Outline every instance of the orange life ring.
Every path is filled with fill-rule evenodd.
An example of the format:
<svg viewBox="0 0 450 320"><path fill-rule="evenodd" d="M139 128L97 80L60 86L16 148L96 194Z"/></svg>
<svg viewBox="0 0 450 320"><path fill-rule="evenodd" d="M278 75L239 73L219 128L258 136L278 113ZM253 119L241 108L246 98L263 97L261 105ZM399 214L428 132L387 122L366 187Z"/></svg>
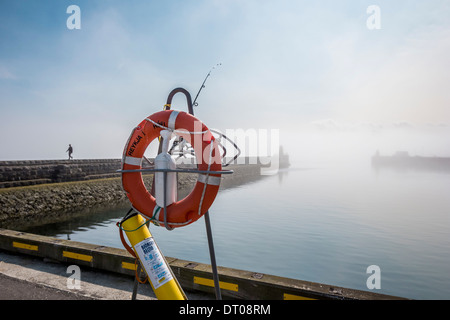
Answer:
<svg viewBox="0 0 450 320"><path fill-rule="evenodd" d="M221 171L222 167L218 144L211 132L202 122L189 113L173 110L167 110L155 113L142 121L132 132L123 152L122 163L122 170L134 170L142 168L142 160L145 151L151 142L160 136L160 131L166 129L171 130L193 146L199 171ZM166 220L169 228L185 226L197 220L206 213L212 204L218 192L221 178L221 174L205 174L201 173L191 193L183 199L173 203L167 207ZM148 191L144 184L141 172L122 172L122 185L134 209L158 225L164 226L164 209L158 206L155 198Z"/></svg>

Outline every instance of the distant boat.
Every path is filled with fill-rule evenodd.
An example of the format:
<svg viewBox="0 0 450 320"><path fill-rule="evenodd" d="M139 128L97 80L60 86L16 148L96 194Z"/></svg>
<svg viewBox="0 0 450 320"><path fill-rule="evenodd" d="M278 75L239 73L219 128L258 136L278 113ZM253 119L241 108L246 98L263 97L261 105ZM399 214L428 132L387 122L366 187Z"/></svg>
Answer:
<svg viewBox="0 0 450 320"><path fill-rule="evenodd" d="M444 171L450 171L450 157L432 157L414 156L410 156L407 151L397 151L394 155L390 156L380 156L378 150L372 158L372 164L375 168L386 167L390 167L400 169L419 169L423 170Z"/></svg>

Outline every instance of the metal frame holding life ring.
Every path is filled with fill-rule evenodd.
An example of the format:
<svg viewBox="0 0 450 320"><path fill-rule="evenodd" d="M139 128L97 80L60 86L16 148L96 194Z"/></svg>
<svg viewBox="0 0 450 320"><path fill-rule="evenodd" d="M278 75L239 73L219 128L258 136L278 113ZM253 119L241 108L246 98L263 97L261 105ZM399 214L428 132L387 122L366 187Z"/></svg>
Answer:
<svg viewBox="0 0 450 320"><path fill-rule="evenodd" d="M206 213L214 201L220 187L221 175L217 172L222 170L221 158L217 142L209 129L199 120L189 113L173 110L166 110L155 113L142 121L132 132L125 146L122 159L122 185L134 209L158 225L174 228L185 226L197 220ZM169 130L180 136L193 146L195 154L199 173L197 182L190 194L183 199L169 205L166 209L167 213L156 204L156 200L144 185L141 172L144 153L152 141L159 137L161 130Z"/></svg>

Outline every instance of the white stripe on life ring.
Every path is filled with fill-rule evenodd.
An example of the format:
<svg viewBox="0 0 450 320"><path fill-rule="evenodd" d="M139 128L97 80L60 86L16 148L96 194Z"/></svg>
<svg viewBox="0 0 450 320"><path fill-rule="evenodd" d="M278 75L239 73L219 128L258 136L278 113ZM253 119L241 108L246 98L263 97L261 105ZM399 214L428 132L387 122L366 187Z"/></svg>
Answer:
<svg viewBox="0 0 450 320"><path fill-rule="evenodd" d="M169 117L168 124L168 128L172 130L175 130L175 125L176 119L179 113L179 112L174 110L174 112L173 110Z"/></svg>
<svg viewBox="0 0 450 320"><path fill-rule="evenodd" d="M129 156L126 156L124 160L124 164L125 163L130 165L141 166L142 160L142 158L133 157Z"/></svg>
<svg viewBox="0 0 450 320"><path fill-rule="evenodd" d="M221 177L211 176L209 176L208 179L208 184L211 185L220 185L221 179ZM198 177L198 182L205 183L206 183L207 174L199 174Z"/></svg>

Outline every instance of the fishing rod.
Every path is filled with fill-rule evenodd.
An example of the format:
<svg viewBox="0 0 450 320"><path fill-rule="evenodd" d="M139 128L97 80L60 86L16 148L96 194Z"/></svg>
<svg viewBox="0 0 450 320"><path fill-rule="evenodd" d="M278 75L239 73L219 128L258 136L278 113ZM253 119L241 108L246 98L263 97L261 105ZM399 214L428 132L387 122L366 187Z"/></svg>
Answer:
<svg viewBox="0 0 450 320"><path fill-rule="evenodd" d="M216 130L210 130L212 131L219 135L219 136L224 138L233 144L233 145L237 151L237 153L228 163L224 163L221 165L225 167L227 166L232 162L239 156L241 152L238 146L224 134ZM205 88L205 84L207 80L210 76L212 71L213 70L217 67L221 66L222 64L223 63L219 63L214 66L211 69L206 76L192 104L192 106L198 106L198 104L196 101L199 95L203 88ZM223 158L225 158L226 153L226 149L223 144L219 142L219 144L222 148L224 151ZM173 148L175 145L171 147Z"/></svg>
<svg viewBox="0 0 450 320"><path fill-rule="evenodd" d="M193 106L198 106L198 103L196 101L199 95L203 88L205 88L205 84L210 75L212 71L213 70L217 67L221 65L222 65L222 63L218 63L213 67L211 69L206 76L196 96L193 103Z"/></svg>

